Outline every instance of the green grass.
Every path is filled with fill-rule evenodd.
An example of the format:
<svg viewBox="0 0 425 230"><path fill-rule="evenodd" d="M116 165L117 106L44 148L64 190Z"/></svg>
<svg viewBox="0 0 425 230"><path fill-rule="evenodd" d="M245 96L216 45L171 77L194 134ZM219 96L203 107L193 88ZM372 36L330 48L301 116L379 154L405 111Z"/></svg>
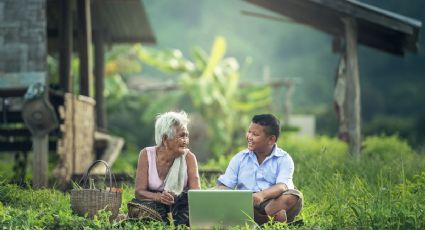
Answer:
<svg viewBox="0 0 425 230"><path fill-rule="evenodd" d="M295 170L294 181L296 185L304 194L305 201L303 210L298 219L303 219L304 226L289 226L285 224L267 223L262 229L290 228L299 229L425 229L425 153L414 151L402 140L394 136L388 137L369 137L364 140L361 157L356 158L347 154L347 146L335 139L324 137L320 137L313 139L286 136L279 141L279 145L288 151L295 161ZM93 220L77 216L72 213L69 203L69 194L50 189L38 190L26 189L6 183L5 179L0 179L0 228L7 229L49 229L53 228L70 229L178 229L178 227L168 226L157 223L125 222L121 224L108 222L108 213L101 213ZM224 170L231 156L224 156L217 160L206 163L203 168ZM133 198L134 190L133 185L124 186L123 200L120 213L127 213L126 203ZM215 179L208 180L202 177L201 183L203 188L213 187ZM115 172L122 166L129 172L132 168L121 161L115 168ZM124 155L123 159L131 160L130 166L135 164L130 155ZM243 226L239 227L233 229L246 229ZM132 154L137 158L137 153Z"/></svg>

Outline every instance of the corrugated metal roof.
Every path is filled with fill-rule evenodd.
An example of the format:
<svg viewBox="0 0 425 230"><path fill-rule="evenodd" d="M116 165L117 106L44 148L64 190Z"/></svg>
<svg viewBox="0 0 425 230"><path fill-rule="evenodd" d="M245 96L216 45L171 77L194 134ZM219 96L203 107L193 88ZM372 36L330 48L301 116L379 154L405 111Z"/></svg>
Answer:
<svg viewBox="0 0 425 230"><path fill-rule="evenodd" d="M155 43L155 37L148 18L144 9L144 6L141 0L94 0L92 5L93 19L93 30L100 30L106 33L107 41L114 43L128 42L132 42Z"/></svg>
<svg viewBox="0 0 425 230"><path fill-rule="evenodd" d="M290 18L295 21L312 27L337 37L344 36L344 25L341 19L348 17L356 19L358 31L358 43L375 48L394 54L403 55L407 52L417 52L419 40L419 31L422 26L420 21L410 18L363 3L353 0L245 0L247 1Z"/></svg>
<svg viewBox="0 0 425 230"><path fill-rule="evenodd" d="M91 3L92 31L100 31L106 43L111 43L156 43L156 39L150 24L149 19L145 11L142 0L92 0ZM62 16L60 6L60 1L56 0L47 0L47 28L48 34L49 50L57 50L60 46L58 38L59 38L59 28ZM73 32L74 40L77 40L77 36L78 16L76 10L76 5L73 1L71 12L72 12Z"/></svg>
<svg viewBox="0 0 425 230"><path fill-rule="evenodd" d="M362 7L368 10L374 11L382 15L384 15L390 18L396 19L400 21L411 25L419 28L423 25L422 24L420 21L389 11L383 9L367 4L354 0L345 0L352 3L351 4L355 5L359 7Z"/></svg>

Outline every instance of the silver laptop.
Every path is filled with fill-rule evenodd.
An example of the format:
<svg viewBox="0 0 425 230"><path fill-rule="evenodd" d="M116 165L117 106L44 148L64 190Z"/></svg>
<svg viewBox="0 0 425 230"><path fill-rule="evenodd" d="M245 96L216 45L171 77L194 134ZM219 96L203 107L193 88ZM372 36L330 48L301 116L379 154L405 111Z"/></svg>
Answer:
<svg viewBox="0 0 425 230"><path fill-rule="evenodd" d="M236 226L249 226L251 229L255 224L254 219L253 208L252 191L244 190L189 190L188 194L189 212L189 218L191 229L199 229L228 228Z"/></svg>

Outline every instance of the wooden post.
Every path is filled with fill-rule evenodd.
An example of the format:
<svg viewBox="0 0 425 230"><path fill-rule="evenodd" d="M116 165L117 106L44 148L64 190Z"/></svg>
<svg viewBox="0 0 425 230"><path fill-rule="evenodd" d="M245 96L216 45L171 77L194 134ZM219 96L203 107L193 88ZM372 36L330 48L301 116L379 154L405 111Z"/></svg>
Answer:
<svg viewBox="0 0 425 230"><path fill-rule="evenodd" d="M285 82L284 85L286 89L285 95L284 110L284 124L285 126L289 126L290 124L290 117L292 113L292 97L295 90L295 85L293 81L289 80Z"/></svg>
<svg viewBox="0 0 425 230"><path fill-rule="evenodd" d="M90 46L92 38L91 35L91 23L90 4L90 0L77 0L78 24L79 49L80 71L80 94L86 96L91 96L91 75L90 70L91 72L90 63Z"/></svg>
<svg viewBox="0 0 425 230"><path fill-rule="evenodd" d="M94 49L95 53L94 57L95 61L94 69L95 83L95 90L96 112L96 123L98 128L102 130L107 130L106 117L106 111L105 107L103 94L104 88L104 72L105 74L104 67L104 41L103 36L101 32L96 32L94 35Z"/></svg>
<svg viewBox="0 0 425 230"><path fill-rule="evenodd" d="M361 122L360 99L360 90L359 71L358 67L357 44L357 28L356 21L351 18L344 18L343 20L345 27L346 53L346 70L347 78L346 99L344 105L347 117L348 133L349 148L349 152L354 155L360 155L361 139Z"/></svg>
<svg viewBox="0 0 425 230"><path fill-rule="evenodd" d="M33 176L32 180L33 184L33 188L44 188L48 186L48 174L47 176L48 168L48 135L45 135L41 136L33 136Z"/></svg>
<svg viewBox="0 0 425 230"><path fill-rule="evenodd" d="M337 69L334 96L334 107L337 117L338 123L338 138L348 143L348 130L347 117L345 109L347 89L347 84L346 61L346 52L347 51L343 50L341 55Z"/></svg>
<svg viewBox="0 0 425 230"><path fill-rule="evenodd" d="M72 51L73 35L72 12L72 0L61 0L60 3L62 15L61 18L61 26L59 27L60 39L60 46L59 69L60 85L65 92L72 92L72 78L71 71Z"/></svg>

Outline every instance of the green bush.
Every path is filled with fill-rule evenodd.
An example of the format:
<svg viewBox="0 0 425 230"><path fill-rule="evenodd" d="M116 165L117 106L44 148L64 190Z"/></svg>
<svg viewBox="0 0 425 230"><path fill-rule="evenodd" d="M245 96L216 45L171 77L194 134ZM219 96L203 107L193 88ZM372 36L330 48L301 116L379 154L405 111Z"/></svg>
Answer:
<svg viewBox="0 0 425 230"><path fill-rule="evenodd" d="M47 226L54 228L77 228L77 226L90 226L91 223L87 219L73 215L70 209L69 196L53 189L43 189L39 190L23 189L15 185L7 184L0 184L0 201L2 204L0 210L0 222L2 227L13 229L17 228L30 229L41 229Z"/></svg>
<svg viewBox="0 0 425 230"><path fill-rule="evenodd" d="M402 140L396 136L372 136L365 139L363 143L362 155L369 160L386 161L390 161L404 157L405 158L410 158L414 154L414 150L410 147L406 141Z"/></svg>

